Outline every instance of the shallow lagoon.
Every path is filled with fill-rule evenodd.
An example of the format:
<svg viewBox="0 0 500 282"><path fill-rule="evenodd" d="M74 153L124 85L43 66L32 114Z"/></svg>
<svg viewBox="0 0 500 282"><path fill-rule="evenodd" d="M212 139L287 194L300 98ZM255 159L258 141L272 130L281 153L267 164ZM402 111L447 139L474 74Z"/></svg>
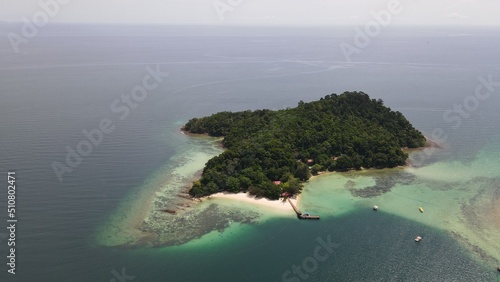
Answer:
<svg viewBox="0 0 500 282"><path fill-rule="evenodd" d="M493 147L486 147L479 151L475 159L467 163L452 161L437 162L418 168L411 167L379 170L367 170L324 174L313 178L306 185L300 197L299 209L321 215L321 221L298 221L295 215L249 203L236 202L229 199L212 199L190 205L176 215L157 214L153 206L166 202L162 194L182 190L211 155L221 153L217 143L209 138L187 137L192 139L189 149L174 158L173 167L177 163L179 167L166 169L177 174L176 181L164 182L162 192L154 192L157 186L151 183L161 183L153 177L164 178L163 173L157 173L127 201L101 229L98 244L110 246L128 245L140 249L146 246L159 247L162 253L169 254L183 251L209 253L230 250L248 254L252 244L261 248L276 248L281 252L288 252L280 245L285 244L294 249L304 241L314 242L320 234L336 234L339 244L366 248L352 253L344 249L341 255L364 264L377 277L385 277L386 271L393 272L406 280L414 274L401 274L400 268L418 265L418 269L431 267L423 277L453 277L451 269L459 269L464 266L482 269L460 277L464 278L493 277L494 273L485 269L493 269L500 254L500 247L497 242L500 238L500 226L491 221L495 214L495 198L498 202L500 180L491 168L499 165L498 150ZM146 210L144 204L137 200L148 197L139 195L155 195L149 198L151 210L147 211L143 222L136 215L131 222L132 209ZM357 279L366 278L366 269L351 276L333 270L334 266L329 264L336 276ZM418 253L406 256L415 247L414 239L418 234L424 238L418 245ZM462 257L450 262L447 256ZM379 205L379 212L372 211L373 205ZM390 262L377 262L379 256ZM424 207L424 213L419 212L418 207ZM342 259L337 258L335 264L341 263ZM329 275L314 272L316 276Z"/></svg>

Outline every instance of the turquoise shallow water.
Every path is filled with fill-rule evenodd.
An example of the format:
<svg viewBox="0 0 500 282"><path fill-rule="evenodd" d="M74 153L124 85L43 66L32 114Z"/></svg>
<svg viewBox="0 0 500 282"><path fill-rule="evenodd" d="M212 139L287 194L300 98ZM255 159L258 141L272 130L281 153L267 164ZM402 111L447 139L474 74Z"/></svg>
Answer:
<svg viewBox="0 0 500 282"><path fill-rule="evenodd" d="M343 217L322 219L320 223L292 220L274 220L254 226L246 226L235 234L231 231L221 234L214 233L202 239L204 243L197 241L182 246L154 249L116 250L124 257L121 261L151 261L149 268L161 267L165 276L176 281L230 281L234 280L253 281L281 281L283 274L295 265L301 265L309 257L313 257L315 248L320 245L318 240L331 241L336 244L332 252L324 262L318 262L317 270L310 272L307 281L324 281L333 278L343 281L374 281L382 279L389 281L434 281L438 276L440 281L491 281L495 273L480 265L465 252L463 248L444 233L435 229L382 212L377 213L368 210L355 212ZM158 279L158 276L135 267L131 270L140 271L145 279ZM418 245L413 240L417 232L426 239ZM197 270L193 271L193 265L197 265ZM213 265L213 261L222 262Z"/></svg>
<svg viewBox="0 0 500 282"><path fill-rule="evenodd" d="M376 205L383 211L403 218L445 231L473 252L485 262L493 267L500 256L500 232L498 206L500 186L500 180L494 168L500 167L497 146L489 146L482 149L472 162L465 164L457 161L447 162L437 162L421 168L402 168L379 171L366 171L324 175L312 180L305 190L300 206L318 213L333 217L342 216L362 209L367 210ZM424 214L418 211L419 207L424 207Z"/></svg>
<svg viewBox="0 0 500 282"><path fill-rule="evenodd" d="M225 260L223 267L245 264L245 268L261 269L266 274L247 272L248 281L274 281L294 265L301 265L304 259L312 255L319 238L325 240L329 236L334 243L339 245L327 260L317 265L311 273L305 272L312 281L324 281L333 276L343 281L361 281L385 279L392 281L418 281L438 279L444 281L490 281L495 277L494 266L499 253L498 245L499 227L491 224L489 216L494 212L494 196L500 188L500 182L496 175L485 169L485 161L490 166L496 166L496 147L483 148L473 162L468 164L467 177L452 177L462 164L455 162L438 162L419 168L402 168L326 174L310 180L302 193L299 208L321 216L321 221L299 221L292 215L286 219L279 213L273 217L273 212L248 204L228 205L216 201L195 205L190 209L201 213L179 214L179 218L205 217L204 221L214 221L200 230L193 222L186 220L184 232L198 232L201 236L184 244L143 252L150 255L158 252L168 257L181 253L195 253L189 259ZM202 270L204 275L183 277L190 281L197 281L203 278L232 280L232 272L222 274L217 266ZM421 243L415 243L414 238L418 235L424 238ZM270 269L267 260L271 256L274 261ZM374 204L380 207L378 212L371 211ZM298 276L292 273L284 276L290 279ZM302 259L297 260L297 253L305 254ZM425 208L424 214L417 211L420 206ZM179 272L179 268L171 271L172 275ZM246 212L248 217L242 218L241 212ZM170 245L168 237L162 244Z"/></svg>
<svg viewBox="0 0 500 282"><path fill-rule="evenodd" d="M14 279L0 268L0 280L5 281L111 281L116 273L124 271L136 281L280 281L287 270L306 261L312 269L306 281L496 281L494 266L498 259L498 216L499 118L500 95L496 92L456 128L443 119L443 113L473 93L478 84L478 76L498 78L500 74L497 63L499 38L496 30L471 30L467 36L448 36L458 31L438 29L388 30L348 64L336 47L352 34L351 30L255 30L250 34L227 35L225 30L133 27L50 26L29 43L22 54L10 54L8 42L0 41L0 93L1 171L17 170L19 190L18 271ZM446 145L415 168L383 171L367 171L319 177L306 186L300 208L322 215L321 221L299 221L293 216L276 216L268 210L220 202L205 202L198 206L185 207L184 214L176 217L147 212L155 208L186 204L177 197L190 175L220 148L206 140L194 139L179 133L180 126L191 118L225 110L294 107L299 100L311 101L333 92L339 93L346 90L362 90L402 113L427 136L440 127L447 135ZM60 183L49 165L54 161L64 161L67 146L75 146L82 138L82 129L93 129L105 117L113 120L117 128ZM143 78L146 66L157 64L171 74L168 80L149 93L148 97L123 121L109 107L113 101L131 90ZM339 246L316 269L310 259L320 239L327 240L328 236ZM8 250L0 230L0 252ZM412 241L417 234L424 238L420 245ZM10 28L1 25L0 34L6 35ZM381 210L375 214L370 208L376 203ZM6 189L0 189L0 199L6 199ZM424 215L418 212L419 205L425 208ZM0 213L0 220L5 221L5 213ZM259 36L268 31L273 36Z"/></svg>

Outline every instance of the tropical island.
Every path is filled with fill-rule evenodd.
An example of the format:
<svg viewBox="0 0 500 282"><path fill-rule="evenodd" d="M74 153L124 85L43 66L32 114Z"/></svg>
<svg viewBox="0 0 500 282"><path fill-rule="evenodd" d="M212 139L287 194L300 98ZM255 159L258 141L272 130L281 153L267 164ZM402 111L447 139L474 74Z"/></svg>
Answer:
<svg viewBox="0 0 500 282"><path fill-rule="evenodd" d="M386 107L381 99L372 99L364 92L346 92L340 95L332 94L313 102L299 102L297 107L280 110L262 110L234 112L220 112L207 117L191 119L182 129L188 133L201 134L223 138L222 144L226 150L221 154L209 160L203 170L201 179L194 181L189 193L195 197L201 197L220 192L248 192L253 195L270 199L277 199L282 195L292 195L300 193L304 183L313 175L325 171L344 171L365 168L389 168L405 165L408 155L401 149L406 148L417 148L425 145L426 139L401 113Z"/></svg>

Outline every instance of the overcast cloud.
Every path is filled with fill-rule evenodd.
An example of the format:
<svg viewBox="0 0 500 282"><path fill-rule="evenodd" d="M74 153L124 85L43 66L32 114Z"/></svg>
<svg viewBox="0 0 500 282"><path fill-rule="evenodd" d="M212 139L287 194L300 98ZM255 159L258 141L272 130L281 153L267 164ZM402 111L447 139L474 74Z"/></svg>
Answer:
<svg viewBox="0 0 500 282"><path fill-rule="evenodd" d="M397 0L344 0L340 1L314 0L63 0L70 3L60 6L60 11L51 21L56 22L122 23L167 24L190 24L259 25L352 25L362 24L371 18L371 12L381 10L387 7L388 2ZM402 13L394 16L393 24L426 25L500 25L500 0L398 0L404 8ZM24 17L31 18L35 12L40 10L39 2L48 2L57 0L0 0L0 21L20 21ZM218 13L215 7L219 8Z"/></svg>

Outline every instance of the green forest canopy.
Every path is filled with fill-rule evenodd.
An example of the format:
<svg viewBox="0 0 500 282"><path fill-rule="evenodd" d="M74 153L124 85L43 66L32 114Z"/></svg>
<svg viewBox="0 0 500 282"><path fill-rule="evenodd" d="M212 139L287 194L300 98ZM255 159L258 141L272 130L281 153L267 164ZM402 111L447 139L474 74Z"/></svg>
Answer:
<svg viewBox="0 0 500 282"><path fill-rule="evenodd" d="M394 167L404 165L408 156L400 148L416 148L425 145L425 139L421 132L415 129L401 113L386 107L381 99L370 99L368 95L362 92L346 92L340 95L334 94L328 95L318 101L306 103L300 101L297 107L274 111L270 110L263 110L235 112L220 112L207 117L191 119L182 129L188 132L223 137L223 144L226 150L206 163L201 179L194 182L189 194L196 197L205 196L221 191L236 192L247 191L260 197L276 199L284 192L291 194L299 193L302 187L302 182L308 180L311 175L321 171L344 171L349 169Z"/></svg>

